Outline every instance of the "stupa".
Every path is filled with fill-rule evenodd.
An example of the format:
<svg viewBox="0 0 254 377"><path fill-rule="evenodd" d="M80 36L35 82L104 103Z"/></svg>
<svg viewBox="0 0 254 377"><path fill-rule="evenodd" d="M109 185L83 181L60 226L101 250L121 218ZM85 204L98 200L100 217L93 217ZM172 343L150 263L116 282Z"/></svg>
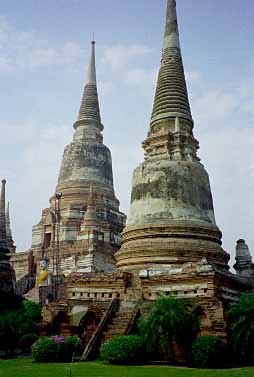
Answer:
<svg viewBox="0 0 254 377"><path fill-rule="evenodd" d="M104 145L102 132L104 128L101 119L96 76L95 51L95 41L92 41L86 81L77 120L74 124L75 131L72 142L66 146L63 156L57 185L54 193L50 199L50 206L42 211L42 217L39 223L33 227L32 245L31 249L34 259L34 264L38 266L41 259L46 257L50 260L49 269L53 269L53 262L58 265L58 271L66 275L74 271L82 272L99 271L113 271L115 267L114 253L119 249L121 242L121 234L125 225L126 217L119 209L119 202L115 195L114 189L111 153L108 147ZM28 273L28 255L32 256L26 252L12 257L12 262L20 278ZM92 196L94 217L92 226L87 227L84 223L88 216L89 206L89 197L92 184ZM91 242L95 245L91 254ZM56 251L59 255L55 258Z"/></svg>
<svg viewBox="0 0 254 377"><path fill-rule="evenodd" d="M6 229L6 206L5 202L6 202L5 196L6 190L6 181L4 178L2 181L0 201L0 297L5 296L10 296L14 294L15 290L15 272L10 263L9 260L10 259L9 254L11 251L8 241Z"/></svg>
<svg viewBox="0 0 254 377"><path fill-rule="evenodd" d="M123 233L123 243L121 248L117 253L117 267L123 270L166 269L182 265L188 262L197 262L205 258L213 265L223 270L228 270L229 255L221 248L221 233L215 222L213 202L208 175L197 154L199 144L193 134L194 124L190 108L180 45L175 0L168 0L167 15L162 56L149 131L147 137L143 143L143 148L145 152L145 160L134 171L132 185L131 205L127 225Z"/></svg>

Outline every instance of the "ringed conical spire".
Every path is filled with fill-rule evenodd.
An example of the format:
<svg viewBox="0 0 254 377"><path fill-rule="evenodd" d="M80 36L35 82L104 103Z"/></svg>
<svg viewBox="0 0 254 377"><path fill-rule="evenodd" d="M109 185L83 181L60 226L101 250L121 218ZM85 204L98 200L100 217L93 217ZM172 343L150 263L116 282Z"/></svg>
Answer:
<svg viewBox="0 0 254 377"><path fill-rule="evenodd" d="M178 25L175 0L168 0L167 7L166 25L165 30L163 51L158 79L156 92L153 109L151 120L151 130L153 133L154 126L166 119L178 117L192 121L192 117L189 102L183 65L180 47Z"/></svg>
<svg viewBox="0 0 254 377"><path fill-rule="evenodd" d="M8 201L7 205L6 214L6 235L8 247L10 248L11 252L15 252L16 248L14 245L14 243L12 233L10 219L10 206Z"/></svg>
<svg viewBox="0 0 254 377"><path fill-rule="evenodd" d="M91 41L91 52L86 83L81 103L78 119L74 125L75 131L72 142L65 148L58 181L57 191L63 192L69 186L66 182L71 182L77 184L80 188L80 181L88 190L91 181L99 184L106 185L112 192L113 188L113 179L111 155L109 150L103 143L103 137L102 133L103 127L101 121L98 96L96 80L95 51L95 42Z"/></svg>
<svg viewBox="0 0 254 377"><path fill-rule="evenodd" d="M75 123L74 128L76 128L81 124L87 121L95 123L100 128L102 128L101 121L99 102L98 96L96 75L95 52L95 41L91 41L91 50L90 57L87 74L87 77L82 98L78 117L78 121Z"/></svg>
<svg viewBox="0 0 254 377"><path fill-rule="evenodd" d="M6 221L5 202L5 198L6 180L3 178L1 187L0 206L0 297L1 299L6 296L10 296L14 294L15 286L15 272L9 261L10 257L9 255L10 250L9 246L7 242L6 227Z"/></svg>
<svg viewBox="0 0 254 377"><path fill-rule="evenodd" d="M166 25L164 39L164 44L163 49L170 48L176 48L180 49L179 33L178 26L177 16L176 7L176 1L174 0L168 0L167 7Z"/></svg>
<svg viewBox="0 0 254 377"><path fill-rule="evenodd" d="M123 232L123 242L120 250L116 253L117 265L122 270L142 270L146 268L157 269L169 269L177 265L182 265L188 262L197 262L206 257L211 264L228 271L228 255L221 247L221 233L216 224L209 178L197 155L199 144L193 134L193 124L188 97L180 46L175 0L168 0L163 52L162 57L149 132L143 144L145 152L145 161L137 167L133 173L131 203L127 225Z"/></svg>
<svg viewBox="0 0 254 377"><path fill-rule="evenodd" d="M5 193L6 181L4 178L2 181L1 191L0 204L0 253L3 252L8 252L7 240L6 231L6 221L5 202Z"/></svg>

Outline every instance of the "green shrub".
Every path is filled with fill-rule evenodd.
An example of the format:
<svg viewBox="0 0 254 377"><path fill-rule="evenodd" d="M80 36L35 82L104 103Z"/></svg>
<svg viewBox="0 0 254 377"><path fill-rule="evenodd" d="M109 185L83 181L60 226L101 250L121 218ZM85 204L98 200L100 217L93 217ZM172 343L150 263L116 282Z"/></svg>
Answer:
<svg viewBox="0 0 254 377"><path fill-rule="evenodd" d="M40 362L67 362L71 361L73 354L79 355L81 351L81 341L78 337L74 336L67 337L59 336L53 336L51 337L43 337L39 339L32 347L32 355L35 361Z"/></svg>
<svg viewBox="0 0 254 377"><path fill-rule="evenodd" d="M5 357L12 357L16 355L20 347L21 338L25 335L37 332L36 331L36 323L39 322L41 314L41 308L38 304L28 301L24 301L19 303L16 308L13 306L12 310L6 311L2 310L0 313L0 352L2 351Z"/></svg>
<svg viewBox="0 0 254 377"><path fill-rule="evenodd" d="M44 337L42 338L41 338L33 345L32 350L32 355L35 361L38 362L54 362L56 358L56 356L58 345L54 341L52 338Z"/></svg>
<svg viewBox="0 0 254 377"><path fill-rule="evenodd" d="M199 336L194 342L192 346L192 361L194 366L200 368L204 368L211 367L209 368L217 367L221 366L222 362L223 350L223 345L220 339L216 336Z"/></svg>
<svg viewBox="0 0 254 377"><path fill-rule="evenodd" d="M143 340L140 336L134 335L130 335L126 336L116 336L111 339L103 344L101 348L101 358L112 363L119 364L129 364L137 362L142 356Z"/></svg>
<svg viewBox="0 0 254 377"><path fill-rule="evenodd" d="M31 346L38 340L38 336L35 334L26 334L22 336L19 341L19 345L22 351L23 352L30 353L31 351Z"/></svg>
<svg viewBox="0 0 254 377"><path fill-rule="evenodd" d="M77 356L81 355L82 347L82 343L80 339L76 336L70 336L65 339L65 344L67 345L68 351L72 356L73 354L74 353L76 357Z"/></svg>

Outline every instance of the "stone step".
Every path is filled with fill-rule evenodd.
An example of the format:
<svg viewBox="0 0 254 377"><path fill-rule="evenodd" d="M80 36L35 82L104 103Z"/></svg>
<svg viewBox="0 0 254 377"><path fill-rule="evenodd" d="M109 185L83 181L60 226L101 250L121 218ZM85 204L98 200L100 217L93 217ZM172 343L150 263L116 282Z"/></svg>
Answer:
<svg viewBox="0 0 254 377"><path fill-rule="evenodd" d="M113 336L120 335L124 335L125 333L125 329L124 329L120 331L119 330L115 331L110 331L103 333L101 340L102 338L102 341L106 339L111 338Z"/></svg>
<svg viewBox="0 0 254 377"><path fill-rule="evenodd" d="M127 328L118 328L116 329L110 329L106 332L104 333L109 334L121 334L125 333L126 329Z"/></svg>
<svg viewBox="0 0 254 377"><path fill-rule="evenodd" d="M129 323L131 319L132 318L115 318L110 322L115 324L117 325L119 323Z"/></svg>
<svg viewBox="0 0 254 377"><path fill-rule="evenodd" d="M127 319L131 319L132 318L132 314L128 315L130 314L123 314L121 315L117 315L112 319L118 319L119 320L123 319L123 320Z"/></svg>
<svg viewBox="0 0 254 377"><path fill-rule="evenodd" d="M105 330L102 334L100 339L98 342L98 349L100 348L103 343L109 340L114 336L120 335L124 335L125 334L132 319L133 315L133 310L122 308L120 308L118 312L115 313L115 315L107 325L106 329Z"/></svg>
<svg viewBox="0 0 254 377"><path fill-rule="evenodd" d="M126 330L127 326L125 325L124 325L118 324L120 325L115 326L117 325L108 325L107 327L107 331L112 331L113 329L113 331L118 329L122 330L122 329Z"/></svg>
<svg viewBox="0 0 254 377"><path fill-rule="evenodd" d="M123 333L112 333L114 334L109 333L104 336L103 337L101 341L101 343L103 343L108 340L115 336L120 336L125 335L125 332L121 332Z"/></svg>

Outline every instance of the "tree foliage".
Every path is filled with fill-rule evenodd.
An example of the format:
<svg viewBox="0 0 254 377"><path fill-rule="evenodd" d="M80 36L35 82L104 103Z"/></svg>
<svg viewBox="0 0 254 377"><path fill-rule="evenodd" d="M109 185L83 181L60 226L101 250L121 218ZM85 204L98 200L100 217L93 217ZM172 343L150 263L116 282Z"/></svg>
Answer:
<svg viewBox="0 0 254 377"><path fill-rule="evenodd" d="M143 316L139 321L138 327L141 335L144 339L147 351L151 353L158 351L166 358L175 360L174 344L183 347L186 351L190 350L192 342L194 340L199 328L199 323L197 315L186 300L180 299L176 299L172 297L159 297L156 302L149 305L147 315Z"/></svg>
<svg viewBox="0 0 254 377"><path fill-rule="evenodd" d="M20 341L24 335L30 334L34 334L36 331L36 323L40 320L41 312L41 307L37 304L33 302L28 301L24 301L17 309L13 309L9 311L5 311L0 314L0 350L7 357L12 357L15 353L20 347Z"/></svg>
<svg viewBox="0 0 254 377"><path fill-rule="evenodd" d="M241 356L241 359L248 360L254 360L254 294L243 294L240 298L239 302L232 304L228 312L229 317L230 329L230 343L234 351Z"/></svg>

